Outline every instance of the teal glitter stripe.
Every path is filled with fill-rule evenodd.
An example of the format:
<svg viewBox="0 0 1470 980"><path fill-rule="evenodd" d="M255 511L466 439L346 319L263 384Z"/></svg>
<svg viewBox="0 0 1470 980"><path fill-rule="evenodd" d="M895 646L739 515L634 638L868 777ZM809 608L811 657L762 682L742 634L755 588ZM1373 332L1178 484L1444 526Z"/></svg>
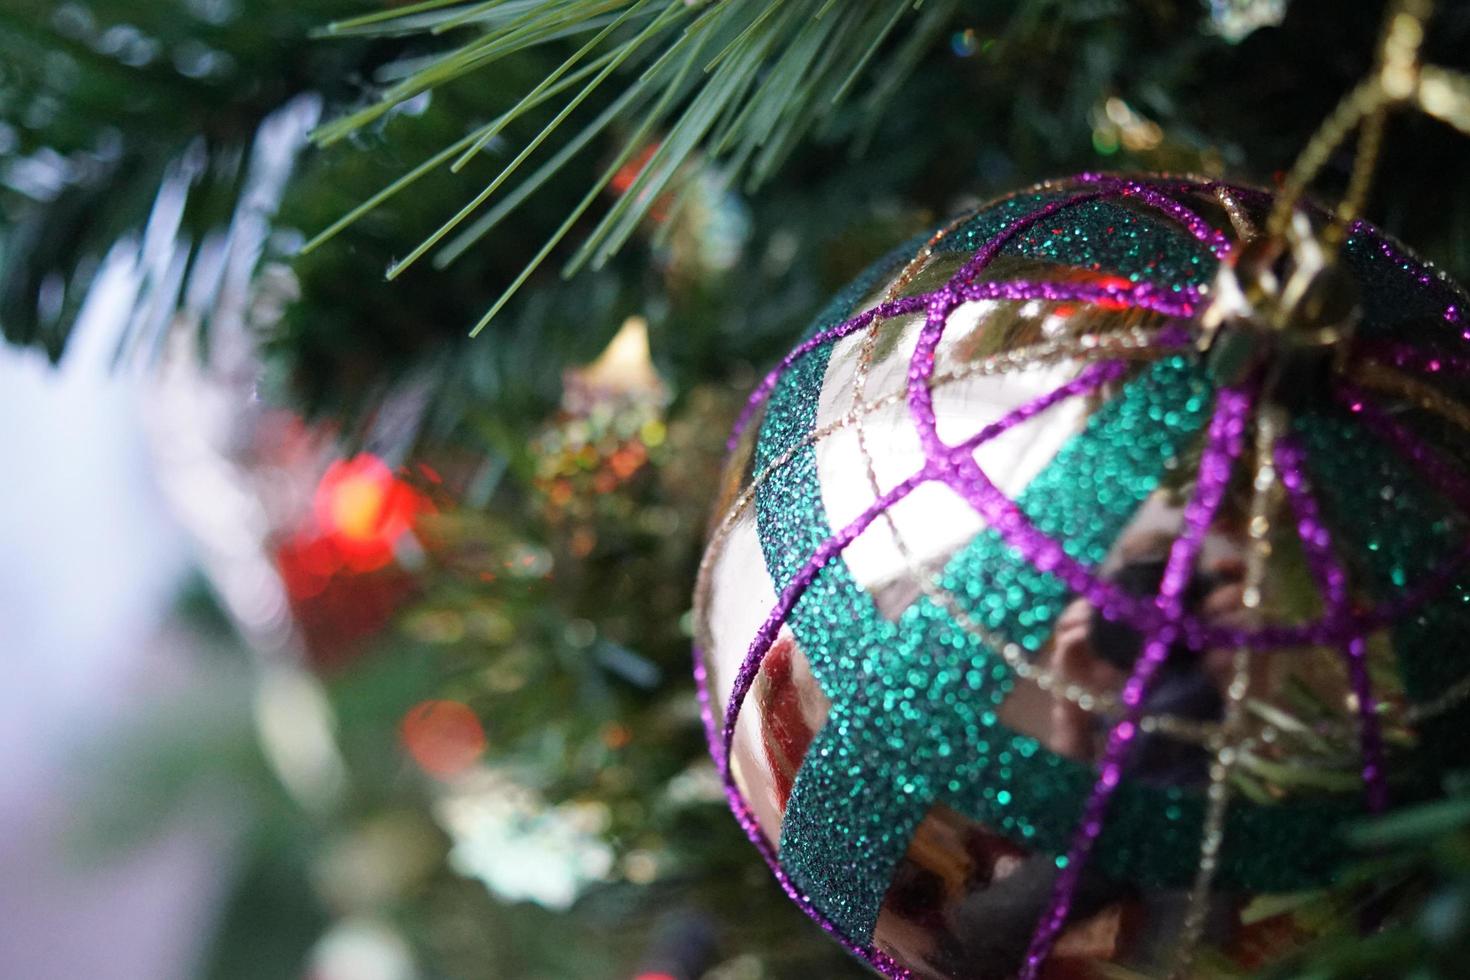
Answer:
<svg viewBox="0 0 1470 980"><path fill-rule="evenodd" d="M1008 243L1000 254L1048 260L1067 266L1177 288L1204 285L1212 276L1218 261L1208 248L1177 224L1110 200L1093 200L1072 206ZM1007 225L1047 203L1087 189L1073 186L1066 191L1031 194L1008 200L973 217L937 245L935 252L974 252Z"/></svg>
<svg viewBox="0 0 1470 980"><path fill-rule="evenodd" d="M934 250L936 254L956 253L961 252L968 254L975 252L993 238L1006 226L1032 213L1048 203L1078 193L1081 188L1071 186L1065 190L1040 192L1019 195L996 203L972 216L937 244Z"/></svg>
<svg viewBox="0 0 1470 980"><path fill-rule="evenodd" d="M884 894L917 826L935 801L942 801L1020 842L1054 854L1064 851L1094 775L1091 766L1063 758L999 724L995 710L1011 690L1011 672L1002 660L928 598L919 599L894 624L883 618L841 562L833 562L794 609L789 622L832 702L828 721L806 756L787 808L780 845L783 864L823 911L855 938L869 936ZM1066 539L1077 558L1097 562L1156 483L1163 468L1198 433L1209 408L1208 386L1195 368L1179 357L1160 363L1099 411L1017 501L1042 529ZM1204 806L1199 793L1133 784L1124 786L1103 843L1100 868L1141 884L1186 884L1196 863ZM1065 587L1012 553L993 532L985 532L952 561L944 573L944 585L971 616L1033 650L1043 645L1066 599ZM1320 883L1337 852L1321 829L1342 807L1236 807L1232 812L1221 884L1282 889ZM768 556L814 515L806 501L818 497L814 452L806 465L791 464L806 486L760 500L783 537L762 536Z"/></svg>
<svg viewBox="0 0 1470 980"><path fill-rule="evenodd" d="M1453 519L1451 505L1427 487L1412 472L1405 461L1358 424L1339 413L1321 414L1304 415L1294 426L1307 452L1307 467L1329 522L1352 547L1345 556L1355 579L1366 581L1379 599L1389 599L1451 556L1463 540L1464 524Z"/></svg>
<svg viewBox="0 0 1470 980"><path fill-rule="evenodd" d="M1410 470L1383 445L1365 442L1363 432L1341 418L1304 418L1298 426L1311 453L1307 463L1317 485L1323 487L1323 508L1332 516L1357 571L1364 574L1376 599L1390 598L1400 581L1428 572L1434 556L1444 556L1454 542L1464 541L1465 527L1447 528L1447 506L1417 484ZM1455 349L1463 345L1465 325L1445 319L1445 309L1454 308L1462 318L1469 312L1464 292L1427 271L1425 265L1407 252L1359 230L1344 244L1345 263L1362 285L1363 334ZM1432 701L1470 673L1470 646L1444 643L1444 638L1470 635L1470 578L1468 574L1390 632L1407 695L1415 702ZM1470 702L1464 702L1418 726L1419 750L1413 757L1425 779L1432 780L1441 772L1470 767L1470 741L1464 737L1470 722ZM1433 429L1429 441L1444 448L1452 458L1465 458L1467 433L1436 418L1420 418L1420 427ZM1406 488L1385 503L1379 487ZM1443 378L1442 386L1464 389L1463 383ZM1442 515L1434 523L1425 522L1429 514Z"/></svg>
<svg viewBox="0 0 1470 980"><path fill-rule="evenodd" d="M996 710L1012 688L1011 671L1003 660L926 597L911 605L895 622L884 618L841 560L828 564L797 603L788 619L832 708L802 764L783 822L780 849L782 864L822 911L855 940L870 936L882 898L917 826L935 802L944 802L1041 853L1063 853L1095 775L1092 766L1064 758L998 723ZM1098 562L1171 459L1197 434L1207 415L1211 393L1197 368L1178 358L1156 364L1095 415L1017 502L1030 517L1081 561ZM1239 803L1230 809L1219 880L1221 887L1273 891L1319 885L1329 878L1341 848L1331 829L1359 808L1355 797L1267 806ZM1203 794L1127 781L1120 790L1099 850L1098 870L1143 885L1187 886L1195 872L1204 811ZM1068 596L1058 580L1033 568L989 532L980 535L944 569L943 585L972 618L1033 651L1043 646ZM1191 285L1208 279L1214 261L1202 245L1169 224L1125 209L1124 220L1169 231L1128 236L1131 244L1108 246L1106 225L1062 243L1018 238L1022 251L1100 272L1165 278ZM832 530L822 504L814 447L805 446L771 474L756 495L757 527L769 573L778 592ZM833 345L828 343L792 366L774 389L756 444L756 470L800 443L814 428L819 398ZM972 249L1055 194L1037 194L1005 202L978 215L939 244L938 251ZM835 300L813 326L813 332L835 325L923 243L921 236L888 257ZM1120 219L1105 208L1077 207L1088 220Z"/></svg>
<svg viewBox="0 0 1470 980"><path fill-rule="evenodd" d="M1465 315L1466 296L1453 285L1431 274L1425 265L1402 249L1393 248L1376 229L1371 235L1356 231L1344 245L1345 264L1359 284L1364 317L1359 332L1366 337L1402 339L1418 343L1441 341L1458 349L1463 346L1462 326L1447 322L1443 315L1447 307L1455 306Z"/></svg>
<svg viewBox="0 0 1470 980"><path fill-rule="evenodd" d="M1453 505L1422 483L1408 463L1340 413L1304 416L1296 427L1308 452L1307 466L1324 512L1339 535L1338 545L1356 580L1365 582L1374 600L1390 602L1461 548L1468 532L1464 518L1456 517ZM1470 634L1470 578L1467 574L1442 595L1396 625L1390 633L1406 692L1413 702L1430 702L1470 673L1470 648L1444 639ZM1421 727L1417 760L1431 772L1470 763L1470 749L1464 737L1464 725L1470 718L1470 704L1465 704Z"/></svg>
<svg viewBox="0 0 1470 980"><path fill-rule="evenodd" d="M936 799L949 798L966 811L986 810L993 828L1023 841L1037 837L1037 821L1082 800L1091 781L1066 786L1062 807L1031 807L1029 778L1050 779L1026 763L1057 767L1063 761L997 723L996 709L1013 687L1010 668L927 596L907 608L896 627L885 620L840 563L833 563L793 611L790 624L820 679L832 700L828 721L806 756L787 806L780 845L783 864L823 910L854 937L870 936L883 896L919 822ZM1153 487L1164 464L1202 426L1208 401L1206 385L1181 358L1157 364L1091 418L1084 432L1070 441L1017 503L1048 533L1068 532L1077 556L1097 560ZM967 612L1033 650L1043 644L1066 598L1065 586L1012 552L995 532L986 531L950 562L941 581ZM1190 405L1164 422L1160 405Z"/></svg>
<svg viewBox="0 0 1470 980"><path fill-rule="evenodd" d="M756 520L768 570L778 593L832 531L819 492L812 492L818 485L815 448L809 445L798 450L788 462L772 471L757 495ZM819 346L790 367L773 390L755 448L754 471L762 472L770 462L798 445L815 427L820 391L835 341ZM894 276L933 234L924 232L887 254L841 291L818 316L805 336L813 335L847 320L863 297ZM842 597L861 596L861 589L848 573L845 564L835 563L827 572L847 576L839 588L830 586L833 603L824 615L844 616ZM853 664L845 658L830 668L826 662L812 665L819 685L829 693Z"/></svg>

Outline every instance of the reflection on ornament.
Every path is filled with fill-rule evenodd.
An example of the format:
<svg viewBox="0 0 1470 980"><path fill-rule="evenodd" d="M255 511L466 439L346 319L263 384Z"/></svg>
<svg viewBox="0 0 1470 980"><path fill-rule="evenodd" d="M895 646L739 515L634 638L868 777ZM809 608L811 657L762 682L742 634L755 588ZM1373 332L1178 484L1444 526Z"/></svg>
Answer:
<svg viewBox="0 0 1470 980"><path fill-rule="evenodd" d="M1198 179L1084 176L1009 196L901 248L840 293L792 353L758 386L736 432L716 522L697 584L695 632L713 750L735 813L792 898L858 955L891 977L1083 976L1098 960L1147 975L1190 972L1185 940L1198 936L1220 962L1246 969L1311 933L1311 919L1243 913L1254 898L1327 885L1343 859L1338 829L1364 812L1437 792L1439 773L1467 761L1467 703L1440 694L1469 687L1470 654L1448 639L1470 628L1470 475L1460 463L1470 431L1407 387L1366 383L1385 364L1447 403L1466 399L1465 293L1366 224L1355 225L1343 258L1358 322L1286 284L1274 295L1235 237L1264 225L1269 194ZM1210 302L1230 275L1251 302L1229 311ZM1300 337L1269 333L1288 296L1294 324L1312 319Z"/></svg>

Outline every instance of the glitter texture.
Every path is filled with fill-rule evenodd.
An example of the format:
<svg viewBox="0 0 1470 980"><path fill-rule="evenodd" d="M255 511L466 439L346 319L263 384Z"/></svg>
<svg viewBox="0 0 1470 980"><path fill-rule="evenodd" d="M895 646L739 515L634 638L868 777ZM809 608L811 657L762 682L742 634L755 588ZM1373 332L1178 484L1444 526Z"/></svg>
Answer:
<svg viewBox="0 0 1470 980"><path fill-rule="evenodd" d="M873 945L884 902L922 823L938 805L1049 861L1048 898L1035 905L1029 951L1011 969L1034 977L1071 921L1077 897L1103 879L1145 888L1252 893L1314 888L1331 881L1341 849L1334 828L1368 810L1431 792L1438 767L1459 759L1470 694L1445 701L1445 691L1469 689L1470 655L1445 648L1443 637L1470 629L1469 477L1445 450L1455 420L1420 392L1366 388L1373 364L1399 372L1451 405L1470 376L1462 291L1366 224L1355 225L1344 254L1362 287L1364 324L1332 400L1294 418L1257 465L1273 465L1321 614L1294 621L1217 622L1185 598L1236 477L1263 397L1259 380L1217 391L1189 346L1191 323L1235 228L1249 228L1270 199L1258 190L1177 179L1130 179L1091 174L1017 194L895 250L834 298L799 344L758 385L729 442L733 451L757 423L748 472L756 474L734 507L750 508L775 602L743 647L726 703L710 705L702 659L697 668L713 752L738 818L790 897L856 955L887 976L907 976L905 963ZM1129 767L1142 733L1156 730L1149 697L1176 651L1238 650L1231 703L1242 703L1250 654L1312 645L1338 649L1355 713L1363 792L1286 795L1272 803L1241 797L1224 806L1223 789L1143 779ZM763 835L730 761L732 743L767 650L789 630L829 706L783 803L779 841ZM1069 689L1069 703L1096 716L1105 737L1095 762L1065 754L1002 718L1021 681L1063 689L1041 666L1070 602L1083 602L1140 638L1140 652L1116 696ZM1104 572L1129 523L1169 487L1179 492L1183 511L1154 594L1134 595ZM916 565L891 514L941 490L979 516L983 529L931 567ZM1076 369L955 439L952 387L987 376L987 350L1002 370L1034 372L1059 363ZM1367 666L1372 644L1386 629L1425 759L1391 770L1379 719L1401 709L1380 709ZM823 493L822 440L855 423L872 496L834 528ZM1081 420L1014 496L978 454L1026 427L1063 421ZM842 555L867 535L891 535L915 580L898 608L862 587ZM890 438L871 412L905 405L918 466L901 480L881 482L872 464ZM876 349L890 331L912 338L902 390L863 394ZM1056 336L1077 304L1118 312L1119 332ZM860 381L832 375L840 345L861 344ZM956 271L932 291L902 294L941 261ZM1119 343L1148 316L1159 318L1145 346ZM834 385L844 416L824 421L820 407ZM987 338L991 319L1028 341ZM713 602L701 567L700 611ZM733 511L719 527L711 553L733 525ZM1245 730L1234 722L1218 730L1238 740Z"/></svg>

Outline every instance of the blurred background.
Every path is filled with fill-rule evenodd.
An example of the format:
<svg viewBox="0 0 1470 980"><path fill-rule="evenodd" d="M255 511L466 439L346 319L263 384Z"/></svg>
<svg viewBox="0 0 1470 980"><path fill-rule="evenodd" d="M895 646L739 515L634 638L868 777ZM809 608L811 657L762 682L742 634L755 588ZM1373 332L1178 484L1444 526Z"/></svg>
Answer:
<svg viewBox="0 0 1470 980"><path fill-rule="evenodd" d="M842 283L902 239L988 197L1082 169L1190 170L1270 185L1370 60L1382 5L1314 0L939 0L840 4L832 57L790 69L793 31L755 2L711 49L778 80L792 112L726 99L728 146L685 124L701 106L697 76L645 91L660 46L562 68L594 33L637 34L621 2L388 3L366 0L2 0L0 31L0 510L0 976L20 978L634 978L668 980L859 976L861 971L785 900L729 815L705 748L689 668L690 589L729 425L749 388ZM1455 275L1470 275L1470 147L1433 123L1395 121L1371 216ZM426 260L383 273L534 147L540 150ZM1470 50L1470 5L1445 3L1434 25L1431 56L1462 67ZM1470 908L1462 872L1436 922L1439 956L1463 947ZM574 87L605 67L609 76L540 144ZM587 244L616 244L568 277L557 272ZM741 129L765 113L765 133L742 158ZM671 19L718 5L672 3Z"/></svg>

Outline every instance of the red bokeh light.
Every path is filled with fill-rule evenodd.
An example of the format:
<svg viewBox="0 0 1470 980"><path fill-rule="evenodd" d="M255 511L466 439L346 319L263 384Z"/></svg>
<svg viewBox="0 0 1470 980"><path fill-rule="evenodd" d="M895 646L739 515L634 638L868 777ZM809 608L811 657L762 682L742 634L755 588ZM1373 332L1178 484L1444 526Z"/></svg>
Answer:
<svg viewBox="0 0 1470 980"><path fill-rule="evenodd" d="M386 565L391 558L394 545L412 526L417 515L429 509L428 501L410 486L397 478L382 460L370 454L361 454L351 459L334 462L321 477L314 498L314 516L320 533L330 540L348 570L369 571Z"/></svg>
<svg viewBox="0 0 1470 980"><path fill-rule="evenodd" d="M315 486L310 517L276 543L275 560L314 663L323 669L348 661L361 647L361 641L381 631L413 588L413 578L393 564L394 553L420 516L435 510L427 497L399 478L377 456L362 454L330 465Z"/></svg>
<svg viewBox="0 0 1470 980"><path fill-rule="evenodd" d="M485 732L478 718L466 704L451 700L426 700L415 705L406 712L400 726L401 740L408 753L425 772L441 778L452 777L470 767L485 750L487 743Z"/></svg>
<svg viewBox="0 0 1470 980"><path fill-rule="evenodd" d="M1134 283L1129 278L1113 275L1104 275L1098 278L1098 284L1104 288L1126 293L1133 289ZM1105 298L1097 300L1096 305L1103 309L1116 310L1123 310L1128 309L1130 304L1121 298Z"/></svg>
<svg viewBox="0 0 1470 980"><path fill-rule="evenodd" d="M643 147L616 171L609 183L610 190L616 195L624 194L632 188L660 146L657 141ZM649 216L656 222L663 222L668 216L669 195L665 193L656 198L649 209Z"/></svg>

